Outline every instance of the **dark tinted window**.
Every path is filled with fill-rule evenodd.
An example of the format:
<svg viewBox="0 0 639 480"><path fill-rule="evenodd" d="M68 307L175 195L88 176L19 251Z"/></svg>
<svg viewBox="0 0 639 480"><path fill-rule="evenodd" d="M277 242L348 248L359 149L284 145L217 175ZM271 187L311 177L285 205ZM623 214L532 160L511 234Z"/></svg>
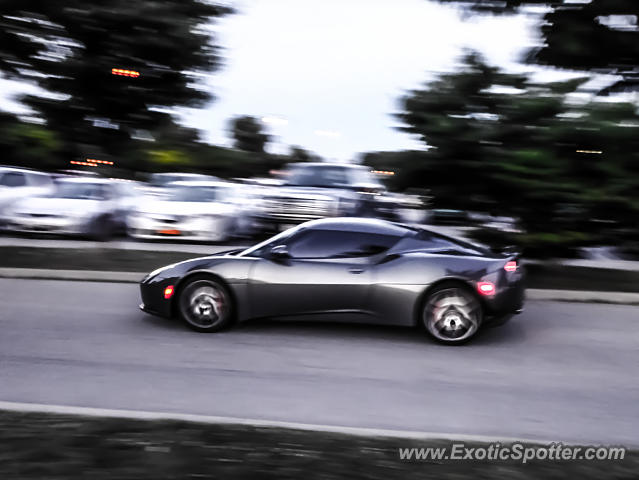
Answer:
<svg viewBox="0 0 639 480"><path fill-rule="evenodd" d="M45 175L39 174L30 174L29 179L30 179L30 183L35 186L47 186L51 184L49 177Z"/></svg>
<svg viewBox="0 0 639 480"><path fill-rule="evenodd" d="M169 189L169 197L165 200L183 202L209 202L220 201L223 194L223 187L213 186L171 186Z"/></svg>
<svg viewBox="0 0 639 480"><path fill-rule="evenodd" d="M352 232L347 232L327 230L308 230L297 235L289 242L289 252L293 258L336 258L359 257L374 255L385 251L399 240L399 236Z"/></svg>
<svg viewBox="0 0 639 480"><path fill-rule="evenodd" d="M54 197L72 199L97 200L102 200L110 198L110 189L108 189L106 185L91 183L67 182L63 182L59 184L57 191L53 195Z"/></svg>
<svg viewBox="0 0 639 480"><path fill-rule="evenodd" d="M26 180L24 174L19 172L6 172L0 180L0 185L8 187L18 187L26 185Z"/></svg>
<svg viewBox="0 0 639 480"><path fill-rule="evenodd" d="M289 172L289 177L286 183L292 186L326 187L330 187L347 184L349 179L346 174L345 167L333 166L293 166Z"/></svg>
<svg viewBox="0 0 639 480"><path fill-rule="evenodd" d="M449 239L427 231L420 231L414 238L420 243L418 248L434 252L450 253L473 254L482 254L481 250L476 246L469 243L458 240Z"/></svg>

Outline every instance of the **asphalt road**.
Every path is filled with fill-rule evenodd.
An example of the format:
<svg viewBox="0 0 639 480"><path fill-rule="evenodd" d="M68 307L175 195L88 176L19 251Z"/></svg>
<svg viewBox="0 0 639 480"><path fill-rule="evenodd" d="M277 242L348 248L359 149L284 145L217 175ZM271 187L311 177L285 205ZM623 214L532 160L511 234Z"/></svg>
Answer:
<svg viewBox="0 0 639 480"><path fill-rule="evenodd" d="M154 318L136 310L139 299L136 285L126 284L1 279L0 284L0 400L106 408L160 411L241 417L319 424L570 441L639 444L639 318L637 306L530 302L526 311L504 327L485 330L473 343L462 347L439 346L413 329L292 322L252 322L221 334L196 334L176 322Z"/></svg>

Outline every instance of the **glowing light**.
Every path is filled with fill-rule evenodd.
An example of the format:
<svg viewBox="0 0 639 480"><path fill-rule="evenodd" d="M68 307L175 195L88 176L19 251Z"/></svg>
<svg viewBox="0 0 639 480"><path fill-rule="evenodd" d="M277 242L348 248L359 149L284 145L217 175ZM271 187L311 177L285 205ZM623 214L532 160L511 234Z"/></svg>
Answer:
<svg viewBox="0 0 639 480"><path fill-rule="evenodd" d="M93 159L86 159L86 161L75 161L73 160L69 161L70 164L77 165L96 167L100 165L113 165L114 163L110 161L106 161Z"/></svg>
<svg viewBox="0 0 639 480"><path fill-rule="evenodd" d="M160 234L173 235L180 235L181 233L181 231L180 230L172 229L167 229L163 230L160 230L159 232Z"/></svg>
<svg viewBox="0 0 639 480"><path fill-rule="evenodd" d="M486 282L478 282L477 284L477 288L480 294L487 296L495 295L496 289L495 285L491 282L484 281Z"/></svg>
<svg viewBox="0 0 639 480"><path fill-rule="evenodd" d="M604 153L602 151L594 150L576 150L577 153L594 154L600 154Z"/></svg>
<svg viewBox="0 0 639 480"><path fill-rule="evenodd" d="M165 299L169 299L173 296L174 292L174 286L172 285L168 285L164 290L164 297Z"/></svg>
<svg viewBox="0 0 639 480"><path fill-rule="evenodd" d="M504 270L508 272L514 272L517 270L518 266L516 261L508 261L504 267Z"/></svg>
<svg viewBox="0 0 639 480"><path fill-rule="evenodd" d="M140 73L136 71L123 69L116 68L112 68L111 73L114 75L125 76L129 77L136 78L140 77Z"/></svg>
<svg viewBox="0 0 639 480"><path fill-rule="evenodd" d="M76 161L71 161L68 163L75 165L89 166L93 167L97 167L97 164L88 162Z"/></svg>
<svg viewBox="0 0 639 480"><path fill-rule="evenodd" d="M91 163L109 165L113 165L113 162L111 161L106 161L102 160L94 159L87 158L86 161Z"/></svg>
<svg viewBox="0 0 639 480"><path fill-rule="evenodd" d="M376 170L371 170L371 173L379 175L387 175L391 176L396 174L395 173L394 171Z"/></svg>

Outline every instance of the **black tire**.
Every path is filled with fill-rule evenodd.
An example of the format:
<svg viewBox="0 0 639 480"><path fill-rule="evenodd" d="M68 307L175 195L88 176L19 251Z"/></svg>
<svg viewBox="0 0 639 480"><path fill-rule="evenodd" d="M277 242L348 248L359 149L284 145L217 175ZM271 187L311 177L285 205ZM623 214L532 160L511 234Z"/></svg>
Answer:
<svg viewBox="0 0 639 480"><path fill-rule="evenodd" d="M113 235L113 227L112 222L110 217L106 216L101 217L97 218L92 221L89 230L89 236L91 240L98 241L108 241Z"/></svg>
<svg viewBox="0 0 639 480"><path fill-rule="evenodd" d="M468 342L477 334L483 321L483 307L478 297L471 288L460 282L446 282L436 287L429 292L423 303L420 316L421 324L432 338L441 343L451 345L458 345Z"/></svg>
<svg viewBox="0 0 639 480"><path fill-rule="evenodd" d="M211 333L220 331L230 326L233 322L233 307L232 298L227 288L215 278L207 276L196 276L179 289L177 301L177 311L180 318L191 328L199 332Z"/></svg>

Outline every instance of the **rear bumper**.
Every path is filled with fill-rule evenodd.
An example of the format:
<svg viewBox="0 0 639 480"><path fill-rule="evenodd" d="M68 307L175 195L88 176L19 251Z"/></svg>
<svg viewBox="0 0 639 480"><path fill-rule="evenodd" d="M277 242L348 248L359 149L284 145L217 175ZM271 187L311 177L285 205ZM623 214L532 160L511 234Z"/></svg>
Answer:
<svg viewBox="0 0 639 480"><path fill-rule="evenodd" d="M522 280L507 287L498 293L492 298L485 300L485 311L487 319L487 323L502 323L514 315L522 312L525 304L525 288Z"/></svg>

